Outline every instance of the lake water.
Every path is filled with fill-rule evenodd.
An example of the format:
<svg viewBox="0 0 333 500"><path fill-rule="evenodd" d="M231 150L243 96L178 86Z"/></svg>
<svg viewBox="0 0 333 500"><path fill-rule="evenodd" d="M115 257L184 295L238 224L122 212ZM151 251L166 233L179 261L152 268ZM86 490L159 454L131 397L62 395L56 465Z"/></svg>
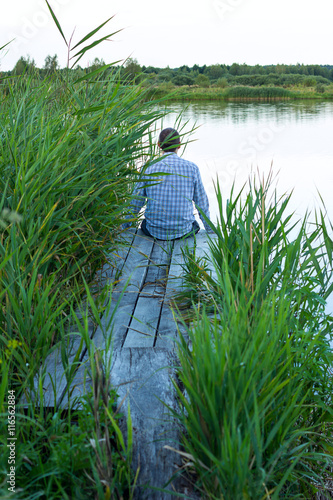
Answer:
<svg viewBox="0 0 333 500"><path fill-rule="evenodd" d="M224 205L229 197L232 184L235 183L236 193L248 179L258 171L267 178L271 165L275 179L274 184L279 195L293 191L289 206L289 211L302 218L309 209L313 213L315 209L323 208L319 192L325 204L328 218L333 222L333 102L303 101L283 101L279 102L233 102L223 103L215 102L190 104L187 108L182 104L173 104L166 107L172 113L163 120L163 127L174 126L176 117L182 112L181 124L188 122L184 130L190 130L195 124L199 127L191 136L191 141L182 156L194 162L199 166L202 178L210 201L211 219L216 220L218 211L214 188L214 182L218 176L224 199ZM327 306L328 312L333 312L333 296Z"/></svg>
<svg viewBox="0 0 333 500"><path fill-rule="evenodd" d="M182 123L188 122L184 130L190 130L195 124L199 127L191 136L191 141L182 156L198 164L210 202L212 221L217 218L217 204L215 199L214 182L218 176L221 188L227 200L233 181L237 190L258 170L266 179L272 164L278 194L282 195L293 190L289 209L302 217L308 209L323 208L318 191L324 200L329 218L333 221L333 102L303 101L283 102L233 102L225 103L215 102L190 104L185 110L183 104L173 104L167 107L173 113L164 119L163 126L174 126L174 118L182 111Z"/></svg>

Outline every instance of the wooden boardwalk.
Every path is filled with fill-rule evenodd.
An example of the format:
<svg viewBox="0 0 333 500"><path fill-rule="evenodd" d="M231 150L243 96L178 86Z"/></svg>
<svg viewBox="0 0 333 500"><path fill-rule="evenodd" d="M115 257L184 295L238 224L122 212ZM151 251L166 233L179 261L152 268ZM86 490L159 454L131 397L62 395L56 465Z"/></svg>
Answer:
<svg viewBox="0 0 333 500"><path fill-rule="evenodd" d="M208 248L207 235L203 230L195 236L185 240L167 241L156 241L145 236L140 229L135 232L127 231L128 247L121 250L118 265L121 276L112 293L112 306L101 321L101 327L89 332L93 347L103 351L108 348L111 357L111 383L119 395L119 400L126 398L124 410L129 400L133 430L133 469L140 468L136 498L166 500L178 497L143 486L148 485L153 488L163 488L181 464L179 455L167 449L165 444L179 450L179 439L177 426L173 421L166 406L176 409L177 403L173 383L177 361L175 346L179 326L175 320L169 302L174 292L182 287L183 261L182 248L186 245L190 247L196 246L196 255L203 255ZM87 375L89 356L80 336L74 335L66 349L68 364L75 372L69 385L63 361L64 349L55 349L48 358L44 368L46 375L43 381L44 406L67 407L67 395L71 393L71 400L76 397L80 398L91 386L92 382ZM171 492L188 493L185 487L174 481L165 488ZM114 275L106 268L104 279L114 281ZM112 334L112 348L107 347Z"/></svg>

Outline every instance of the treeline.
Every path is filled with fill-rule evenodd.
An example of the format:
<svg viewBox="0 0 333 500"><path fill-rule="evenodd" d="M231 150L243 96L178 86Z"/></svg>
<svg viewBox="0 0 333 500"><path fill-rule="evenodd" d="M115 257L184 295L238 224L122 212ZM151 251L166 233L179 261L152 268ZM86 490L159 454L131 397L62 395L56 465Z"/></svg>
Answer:
<svg viewBox="0 0 333 500"><path fill-rule="evenodd" d="M218 64L200 66L196 64L191 67L186 65L175 68L163 68L151 66L141 66L136 59L128 58L122 66L110 66L101 73L101 77L106 78L112 73L118 72L121 79L136 83L145 81L154 86L169 84L171 86L196 86L204 88L213 87L225 88L238 86L257 87L265 86L285 88L295 86L316 87L317 91L325 92L325 86L333 84L333 65L306 65L302 64L290 65L281 64L273 65L251 65L234 63L232 65ZM20 58L12 70L2 74L9 76L14 76L32 72L42 79L55 72L60 73L67 71L67 69L60 69L57 55L52 56L48 55L42 68L37 68L35 62L29 56ZM75 77L79 78L88 73L96 70L106 65L103 59L96 58L85 68L78 66L71 70Z"/></svg>
<svg viewBox="0 0 333 500"><path fill-rule="evenodd" d="M227 86L243 85L250 86L261 86L265 85L278 86L302 85L310 87L320 84L327 85L333 83L333 65L305 65L301 64L293 65L272 65L262 66L258 65L252 66L245 64L240 65L236 63L229 66L223 64L207 65L200 66L196 65L191 67L184 65L178 68L159 68L150 66L146 67L142 66L142 74L148 76L158 82L170 82L177 86L184 85L198 85L203 87L213 85L222 87Z"/></svg>

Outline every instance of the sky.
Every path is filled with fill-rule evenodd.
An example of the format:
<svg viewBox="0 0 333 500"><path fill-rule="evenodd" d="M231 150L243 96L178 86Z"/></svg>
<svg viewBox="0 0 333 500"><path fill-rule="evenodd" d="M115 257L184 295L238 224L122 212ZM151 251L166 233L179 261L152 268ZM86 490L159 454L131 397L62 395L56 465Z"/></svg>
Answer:
<svg viewBox="0 0 333 500"><path fill-rule="evenodd" d="M71 47L81 40L84 36L109 18L114 16L100 32L100 37L122 30L87 53L80 61L80 66L87 67L96 57L110 63L130 57L137 59L140 65L173 68L181 66L242 63L251 64L333 64L331 33L332 0L169 0L165 1L147 0L48 0L59 21L68 42L74 30ZM49 12L45 0L12 0L2 5L0 21L0 47L13 40L0 54L0 71L12 70L20 56L33 58L38 66L43 68L46 56L57 54L61 68L67 65L68 49ZM72 57L76 52L70 51Z"/></svg>

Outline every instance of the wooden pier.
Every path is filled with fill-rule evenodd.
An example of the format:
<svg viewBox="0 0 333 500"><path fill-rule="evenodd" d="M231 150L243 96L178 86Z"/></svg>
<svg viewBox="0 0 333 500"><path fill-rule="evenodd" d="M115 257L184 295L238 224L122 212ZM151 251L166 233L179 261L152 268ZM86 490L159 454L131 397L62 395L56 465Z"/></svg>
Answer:
<svg viewBox="0 0 333 500"><path fill-rule="evenodd" d="M107 314L102 317L100 326L96 329L90 328L91 347L105 352L107 348L111 357L111 384L117 391L120 401L125 398L124 411L129 400L133 430L133 470L140 469L135 498L153 500L170 500L178 497L176 493L189 495L188 498L198 498L178 481L168 482L181 464L180 455L165 447L180 449L177 425L173 420L167 407L177 408L176 394L173 384L177 362L176 343L180 326L177 322L170 306L170 298L183 285L183 246L196 246L196 255L204 255L208 248L207 234L203 231L188 239L171 241L156 241L145 236L140 229L136 231L128 231L126 235L128 246L119 250L118 273L120 277L112 292L112 303ZM91 388L92 381L87 375L86 369L89 364L89 353L79 335L72 335L66 348L67 372L64 368L64 349L55 349L47 359L44 367L43 390L44 406L66 408L69 396L79 398ZM105 267L103 279L115 282L115 273ZM68 377L68 366L76 373ZM158 491L154 488L164 488L171 493ZM107 340L112 338L111 346Z"/></svg>

